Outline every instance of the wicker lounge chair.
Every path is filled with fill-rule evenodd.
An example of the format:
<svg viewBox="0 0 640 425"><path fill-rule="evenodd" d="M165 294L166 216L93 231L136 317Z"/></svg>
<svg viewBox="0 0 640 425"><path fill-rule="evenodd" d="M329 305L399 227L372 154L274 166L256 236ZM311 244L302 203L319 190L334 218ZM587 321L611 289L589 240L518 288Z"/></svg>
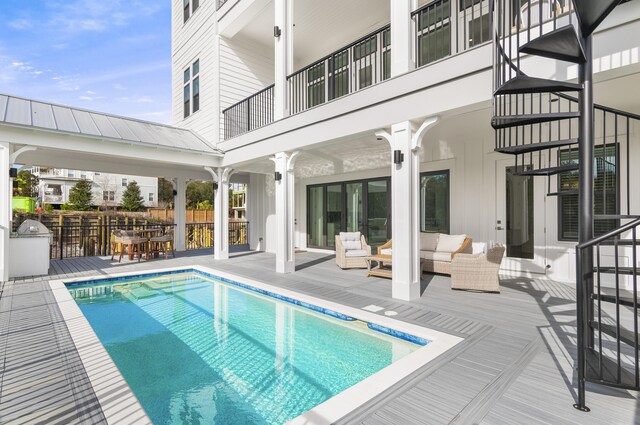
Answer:
<svg viewBox="0 0 640 425"><path fill-rule="evenodd" d="M335 236L336 258L336 263L341 269L354 268L367 268L368 266L365 258L371 255L371 248L366 242L365 237L359 233L361 232L341 232L340 234Z"/></svg>
<svg viewBox="0 0 640 425"><path fill-rule="evenodd" d="M453 259L451 267L451 285L452 289L467 290L500 293L499 280L499 272L500 266L505 250L504 245L498 244L488 250L486 254L467 254L463 253L459 254Z"/></svg>

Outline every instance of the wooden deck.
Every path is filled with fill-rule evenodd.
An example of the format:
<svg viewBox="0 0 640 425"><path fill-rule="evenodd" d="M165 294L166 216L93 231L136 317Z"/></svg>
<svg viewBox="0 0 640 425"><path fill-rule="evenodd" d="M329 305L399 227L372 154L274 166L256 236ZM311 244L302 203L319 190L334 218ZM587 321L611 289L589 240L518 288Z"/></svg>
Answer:
<svg viewBox="0 0 640 425"><path fill-rule="evenodd" d="M145 262L112 263L106 256L53 261L49 277L26 279L6 283L0 288L0 423L19 423L45 421L49 423L103 423L104 419L69 335L45 283L49 278L63 278L145 270L174 266L204 265L358 308L373 304L396 311L399 319L463 337L464 341L340 422L371 424L522 424L538 423L561 424L640 424L640 401L636 393L588 384L587 403L592 412L583 413L573 409L576 376L573 367L575 355L575 292L571 286L542 279L503 278L501 295L451 291L448 277L424 274L422 299L414 302L392 300L390 280L366 276L366 270L339 270L332 255L317 253L296 254L296 273L287 275L274 273L275 257L269 254L249 252L233 254L228 261L214 262L210 250L180 254L176 259Z"/></svg>

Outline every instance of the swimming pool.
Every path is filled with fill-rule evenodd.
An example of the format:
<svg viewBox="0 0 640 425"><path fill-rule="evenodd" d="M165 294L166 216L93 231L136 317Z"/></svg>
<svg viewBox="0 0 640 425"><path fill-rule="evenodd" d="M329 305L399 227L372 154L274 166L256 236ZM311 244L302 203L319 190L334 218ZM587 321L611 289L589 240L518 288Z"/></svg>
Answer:
<svg viewBox="0 0 640 425"><path fill-rule="evenodd" d="M378 325L367 324L344 314L228 279L224 282L209 274L194 270L70 283L68 289L93 329L151 419L155 424L188 423L284 423L420 349L429 341Z"/></svg>

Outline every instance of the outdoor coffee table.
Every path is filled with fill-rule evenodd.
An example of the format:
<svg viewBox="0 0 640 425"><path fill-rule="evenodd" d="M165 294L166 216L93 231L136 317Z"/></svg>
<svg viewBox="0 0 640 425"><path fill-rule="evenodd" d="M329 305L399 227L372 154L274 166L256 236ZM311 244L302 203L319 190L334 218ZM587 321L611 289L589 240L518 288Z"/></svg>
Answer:
<svg viewBox="0 0 640 425"><path fill-rule="evenodd" d="M368 276L374 276L386 278L392 278L392 271L391 267L392 263L392 256L388 255L383 255L379 254L376 255L365 257L365 261L367 262L368 270ZM425 260L421 258L420 261L420 274L422 274Z"/></svg>
<svg viewBox="0 0 640 425"><path fill-rule="evenodd" d="M392 271L391 267L392 261L392 256L388 255L383 255L379 254L376 255L365 257L365 260L367 264L368 272L368 276L374 276L386 278L392 278Z"/></svg>

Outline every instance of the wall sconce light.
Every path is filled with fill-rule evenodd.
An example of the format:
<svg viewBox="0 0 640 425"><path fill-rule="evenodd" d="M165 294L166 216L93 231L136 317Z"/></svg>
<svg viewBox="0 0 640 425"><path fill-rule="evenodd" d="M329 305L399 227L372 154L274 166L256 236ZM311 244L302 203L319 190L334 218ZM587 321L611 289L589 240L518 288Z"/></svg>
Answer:
<svg viewBox="0 0 640 425"><path fill-rule="evenodd" d="M17 180L13 180L13 181L12 185L13 189L18 189L19 187L19 181Z"/></svg>
<svg viewBox="0 0 640 425"><path fill-rule="evenodd" d="M282 180L282 174L280 172L276 171L274 175L275 181L279 181Z"/></svg>
<svg viewBox="0 0 640 425"><path fill-rule="evenodd" d="M178 193L177 190L174 189L173 192L173 196L176 197Z"/></svg>
<svg viewBox="0 0 640 425"><path fill-rule="evenodd" d="M402 163L404 160L404 155L401 150L394 150L394 164L402 164Z"/></svg>
<svg viewBox="0 0 640 425"><path fill-rule="evenodd" d="M213 187L214 191L218 189L218 187L219 187L217 182L213 182Z"/></svg>
<svg viewBox="0 0 640 425"><path fill-rule="evenodd" d="M18 173L18 169L16 168L10 168L9 173L9 177L12 178L17 178Z"/></svg>
<svg viewBox="0 0 640 425"><path fill-rule="evenodd" d="M281 36L281 30L278 26L274 26L274 38L275 36L277 38Z"/></svg>

